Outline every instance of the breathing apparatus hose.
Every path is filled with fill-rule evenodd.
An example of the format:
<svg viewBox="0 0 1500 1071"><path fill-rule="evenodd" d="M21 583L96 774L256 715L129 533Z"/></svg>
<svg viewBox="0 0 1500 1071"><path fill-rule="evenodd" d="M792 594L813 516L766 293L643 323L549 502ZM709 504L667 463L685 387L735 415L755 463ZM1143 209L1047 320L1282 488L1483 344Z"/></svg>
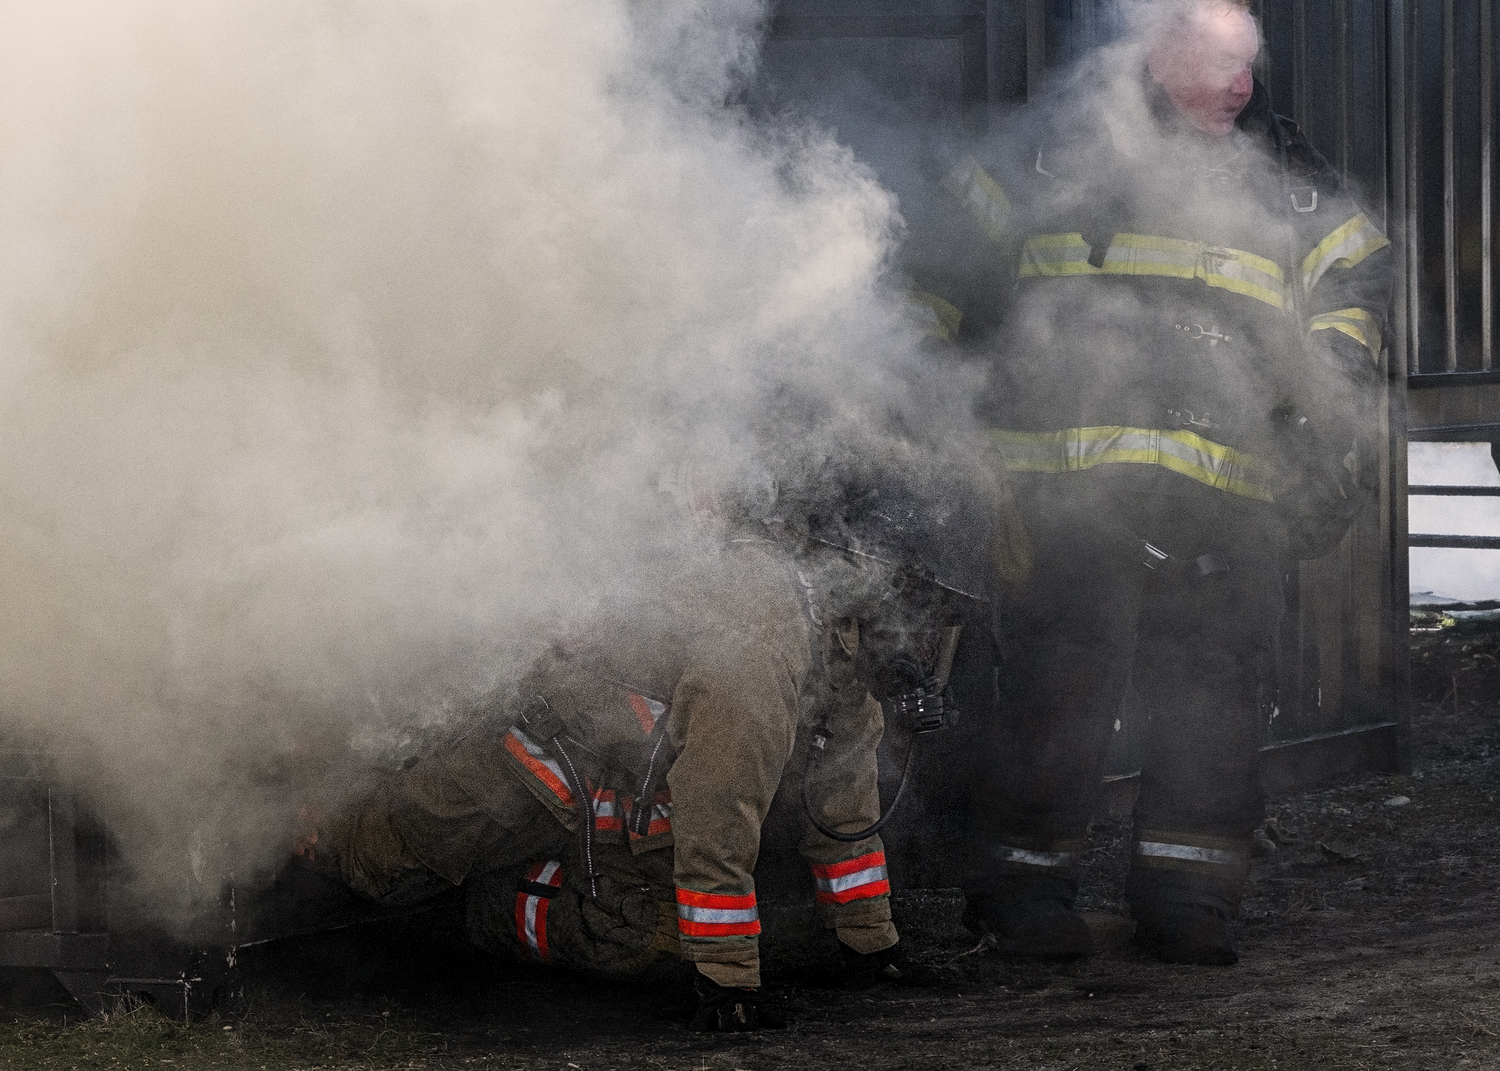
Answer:
<svg viewBox="0 0 1500 1071"><path fill-rule="evenodd" d="M859 842L877 834L886 824L894 813L908 783L911 763L916 750L917 733L913 732L907 747L900 783L890 804L876 822L864 829L854 833L842 833L825 826L815 815L809 793L809 784L816 759L811 755L802 781L801 792L804 811L809 821L819 833L833 840L846 843ZM820 755L828 738L820 734L814 737L813 747Z"/></svg>
<svg viewBox="0 0 1500 1071"><path fill-rule="evenodd" d="M922 734L945 727L950 717L957 712L943 699L962 626L944 628L935 674L914 688L891 698L881 706L909 736L900 781L890 803L873 824L857 832L845 833L833 830L820 821L815 813L810 794L810 787L819 757L825 752L830 737L826 717L812 736L808 760L801 783L801 798L806 818L821 835L842 843L855 843L876 835L893 816L909 783L912 761L917 749L917 740Z"/></svg>

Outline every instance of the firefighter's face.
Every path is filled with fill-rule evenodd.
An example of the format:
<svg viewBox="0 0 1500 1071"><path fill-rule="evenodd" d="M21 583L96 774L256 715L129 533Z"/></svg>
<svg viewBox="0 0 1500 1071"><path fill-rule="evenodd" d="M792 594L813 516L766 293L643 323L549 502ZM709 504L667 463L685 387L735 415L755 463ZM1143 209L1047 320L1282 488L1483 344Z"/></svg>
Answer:
<svg viewBox="0 0 1500 1071"><path fill-rule="evenodd" d="M860 646L857 661L857 674L877 700L883 701L922 686L936 672L942 635L940 624L935 620L911 619L905 615L887 616L861 621Z"/></svg>
<svg viewBox="0 0 1500 1071"><path fill-rule="evenodd" d="M1215 137L1232 133L1236 119L1250 99L1253 87L1252 67L1259 51L1259 34L1253 16L1244 9L1208 0L1196 5L1185 23L1171 32L1147 54L1148 71L1184 120L1202 133Z"/></svg>
<svg viewBox="0 0 1500 1071"><path fill-rule="evenodd" d="M877 699L884 700L922 685L936 670L943 628L952 615L943 589L912 574L881 572L874 589L881 592L881 597L860 607L860 645L857 660L857 673Z"/></svg>

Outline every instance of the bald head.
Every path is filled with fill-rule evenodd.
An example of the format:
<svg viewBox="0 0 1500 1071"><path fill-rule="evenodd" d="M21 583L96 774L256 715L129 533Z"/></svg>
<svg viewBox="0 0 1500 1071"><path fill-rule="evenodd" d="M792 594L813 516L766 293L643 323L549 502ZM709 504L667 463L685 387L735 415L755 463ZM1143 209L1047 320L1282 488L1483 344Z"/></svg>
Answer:
<svg viewBox="0 0 1500 1071"><path fill-rule="evenodd" d="M1147 55L1148 74L1187 123L1208 136L1225 136L1234 129L1234 122L1249 100L1253 89L1252 66L1259 52L1259 31L1250 10L1233 0L1189 0L1179 5L1177 15L1162 26Z"/></svg>

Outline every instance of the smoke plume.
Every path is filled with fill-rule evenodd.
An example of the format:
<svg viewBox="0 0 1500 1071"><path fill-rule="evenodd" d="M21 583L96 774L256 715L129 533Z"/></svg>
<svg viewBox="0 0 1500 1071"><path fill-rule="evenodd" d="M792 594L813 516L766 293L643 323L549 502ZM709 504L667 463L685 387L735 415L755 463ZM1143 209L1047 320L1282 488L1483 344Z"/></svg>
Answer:
<svg viewBox="0 0 1500 1071"><path fill-rule="evenodd" d="M86 787L136 868L176 882L188 843L232 843L239 867L271 863L284 849L285 784L353 742L381 740L517 673L547 641L679 538L649 502L659 468L691 459L720 481L866 448L914 373L918 334L882 278L898 222L892 199L848 151L812 127L751 121L733 102L756 58L758 1L542 0L519 5L442 0L61 0L15 8L0 46L0 231L10 255L0 272L1 524L0 710L19 741L45 744ZM196 876L209 884L223 875L210 862Z"/></svg>

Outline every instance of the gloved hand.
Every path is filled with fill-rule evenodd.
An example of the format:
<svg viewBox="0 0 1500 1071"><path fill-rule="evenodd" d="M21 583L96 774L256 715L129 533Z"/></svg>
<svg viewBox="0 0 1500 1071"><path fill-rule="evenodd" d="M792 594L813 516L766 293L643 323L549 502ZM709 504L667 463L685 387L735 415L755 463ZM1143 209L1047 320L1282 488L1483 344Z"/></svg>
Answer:
<svg viewBox="0 0 1500 1071"><path fill-rule="evenodd" d="M689 1028L698 1031L741 1032L784 1027L786 1022L782 1016L763 1008L761 991L756 988L722 987L699 973L694 983L699 1003Z"/></svg>
<svg viewBox="0 0 1500 1071"><path fill-rule="evenodd" d="M294 817L292 829L292 846L295 855L311 862L316 860L321 826L326 818L318 807L310 803L304 802L298 806Z"/></svg>
<svg viewBox="0 0 1500 1071"><path fill-rule="evenodd" d="M1376 475L1361 471L1355 460L1355 453L1334 445L1304 419L1291 412L1284 419L1282 435L1281 479L1275 490L1276 508L1286 528L1293 554L1304 561L1324 556L1337 547L1356 515L1375 498Z"/></svg>

